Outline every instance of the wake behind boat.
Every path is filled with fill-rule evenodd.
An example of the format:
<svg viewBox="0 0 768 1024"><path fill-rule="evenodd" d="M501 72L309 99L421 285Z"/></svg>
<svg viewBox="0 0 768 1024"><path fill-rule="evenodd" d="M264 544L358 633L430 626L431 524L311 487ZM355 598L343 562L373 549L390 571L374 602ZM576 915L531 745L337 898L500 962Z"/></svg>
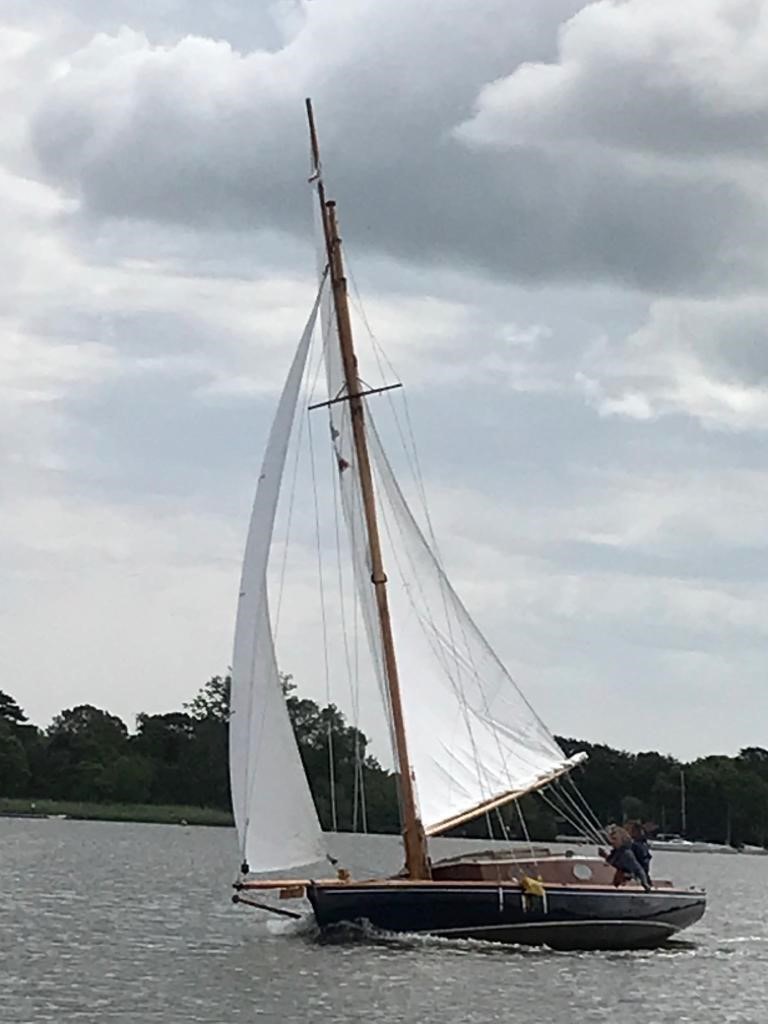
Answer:
<svg viewBox="0 0 768 1024"><path fill-rule="evenodd" d="M674 888L669 882L614 884L620 876L600 857L553 855L545 851L467 857L432 863L427 840L483 815L491 815L529 793L538 793L594 844L606 842L606 834L582 797L570 773L587 755L566 757L478 629L447 578L432 541L417 523L387 456L367 399L390 388L370 388L358 373L335 204L326 200L311 106L308 102L313 168L323 242L319 291L287 377L270 433L255 498L242 572L233 658L230 730L230 766L233 806L243 860L236 899L257 891L279 891L282 897L308 897L320 929L366 920L379 929L583 949L652 947L700 919L706 907L702 890ZM251 876L319 863L328 853L287 711L277 663L269 603L267 572L282 478L317 319L322 327L327 399L310 408L325 408L337 473L337 494L349 537L350 559L372 667L389 723L397 771L405 867L398 877L354 880L342 868L336 878L255 879Z"/></svg>

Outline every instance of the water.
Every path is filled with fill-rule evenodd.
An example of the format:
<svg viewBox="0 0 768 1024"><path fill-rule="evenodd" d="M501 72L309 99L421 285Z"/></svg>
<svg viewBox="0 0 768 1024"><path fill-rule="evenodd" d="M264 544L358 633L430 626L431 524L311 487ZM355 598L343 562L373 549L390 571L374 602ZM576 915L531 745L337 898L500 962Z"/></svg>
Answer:
<svg viewBox="0 0 768 1024"><path fill-rule="evenodd" d="M437 939L391 939L360 936L337 945L320 942L310 925L264 919L261 912L230 905L230 876L237 857L231 830L56 821L0 819L0 1022L5 1023L169 1024L249 1022L408 1022L412 1024L485 1024L502 1021L560 1024L614 1022L725 1024L763 1024L768 1018L768 858L708 854L656 853L655 873L689 884L705 884L711 893L708 914L675 949L654 952L569 954ZM353 860L370 871L391 870L398 862L398 844L389 837L369 837L358 842ZM443 842L437 853L455 852L456 844ZM350 837L340 837L335 850L341 854Z"/></svg>

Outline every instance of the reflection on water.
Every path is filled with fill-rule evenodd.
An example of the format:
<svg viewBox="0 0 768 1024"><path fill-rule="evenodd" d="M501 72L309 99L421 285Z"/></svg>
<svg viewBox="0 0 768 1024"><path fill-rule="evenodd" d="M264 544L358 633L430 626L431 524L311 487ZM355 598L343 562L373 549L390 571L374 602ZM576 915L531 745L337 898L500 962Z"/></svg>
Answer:
<svg viewBox="0 0 768 1024"><path fill-rule="evenodd" d="M768 858L657 852L654 873L709 888L710 908L702 922L666 950L623 953L562 953L438 938L381 936L356 930L330 941L320 941L309 917L299 922L268 919L261 912L231 905L231 878L238 857L231 830L56 821L0 819L0 1020L5 1024L36 1024L43 1021L134 1024L249 1021L270 1022L446 1022L544 1021L548 1024L615 1021L763 1024L768 1020ZM359 874L392 870L398 863L398 843L390 837L338 837L333 848ZM455 843L437 842L437 856L455 851Z"/></svg>

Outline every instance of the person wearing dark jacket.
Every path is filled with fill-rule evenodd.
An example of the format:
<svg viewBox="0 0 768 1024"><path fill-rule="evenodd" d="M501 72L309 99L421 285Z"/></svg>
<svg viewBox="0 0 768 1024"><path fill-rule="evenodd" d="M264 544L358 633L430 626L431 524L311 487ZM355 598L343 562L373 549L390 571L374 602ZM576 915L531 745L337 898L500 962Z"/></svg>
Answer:
<svg viewBox="0 0 768 1024"><path fill-rule="evenodd" d="M608 832L608 836L612 849L608 852L601 850L599 852L606 862L615 869L613 884L617 887L623 884L629 879L636 879L647 892L651 887L648 875L638 861L632 848L632 840L627 830L614 825Z"/></svg>
<svg viewBox="0 0 768 1024"><path fill-rule="evenodd" d="M642 826L639 822L632 822L628 829L631 841L632 852L643 869L650 882L650 863L652 856L647 836Z"/></svg>

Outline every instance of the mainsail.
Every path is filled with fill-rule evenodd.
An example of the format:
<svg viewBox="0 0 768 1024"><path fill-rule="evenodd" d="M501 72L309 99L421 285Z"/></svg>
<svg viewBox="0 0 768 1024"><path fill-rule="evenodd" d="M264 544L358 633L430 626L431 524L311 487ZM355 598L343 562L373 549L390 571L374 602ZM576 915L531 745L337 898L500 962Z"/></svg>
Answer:
<svg viewBox="0 0 768 1024"><path fill-rule="evenodd" d="M367 406L365 410L369 451L374 472L392 622L407 731L409 753L417 788L421 818L427 833L437 833L538 787L566 772L582 757L567 758L544 723L539 719L465 609L415 519L398 484ZM387 708L388 698L381 637L371 578L371 569L348 401L340 401L330 407L331 430L341 483L341 496L364 623L379 688ZM345 384L336 323L329 303L321 315L329 398L344 396Z"/></svg>
<svg viewBox="0 0 768 1024"><path fill-rule="evenodd" d="M321 860L325 855L320 826L287 711L274 650L267 590L267 568L281 483L304 370L324 286L324 279L296 352L273 421L254 500L241 577L232 666L230 734L230 772L233 808L243 861L253 871L261 872L304 865Z"/></svg>
<svg viewBox="0 0 768 1024"><path fill-rule="evenodd" d="M397 481L378 434L369 417L369 447L376 476L387 541L387 568L390 580L391 611L396 637L411 759L417 783L423 823L427 834L437 833L538 787L562 774L584 757L567 758L548 729L536 714L464 607L415 519Z"/></svg>

